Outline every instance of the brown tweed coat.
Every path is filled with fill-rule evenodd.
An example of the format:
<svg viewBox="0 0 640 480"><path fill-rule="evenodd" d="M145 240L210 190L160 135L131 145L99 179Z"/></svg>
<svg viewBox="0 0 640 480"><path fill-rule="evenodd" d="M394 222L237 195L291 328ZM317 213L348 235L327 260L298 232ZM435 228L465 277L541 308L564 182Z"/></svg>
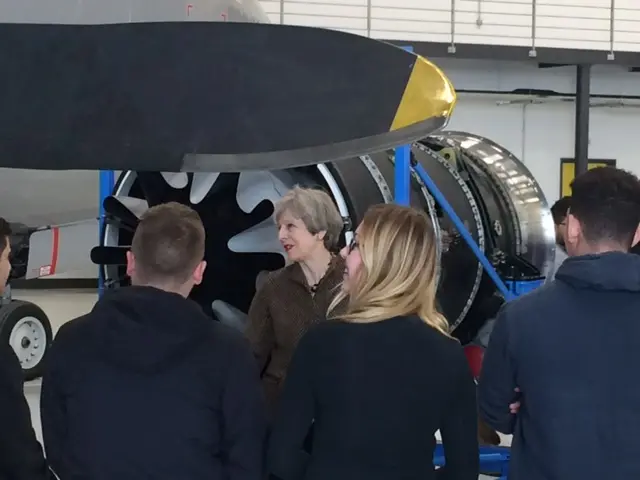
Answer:
<svg viewBox="0 0 640 480"><path fill-rule="evenodd" d="M268 274L255 296L249 311L249 319L246 333L262 374L262 380L270 416L272 417L293 353L301 338L311 326L325 320L327 316L327 310L342 282L345 265L343 258L335 255L327 272L318 285L316 292L312 295L301 268L296 262Z"/></svg>

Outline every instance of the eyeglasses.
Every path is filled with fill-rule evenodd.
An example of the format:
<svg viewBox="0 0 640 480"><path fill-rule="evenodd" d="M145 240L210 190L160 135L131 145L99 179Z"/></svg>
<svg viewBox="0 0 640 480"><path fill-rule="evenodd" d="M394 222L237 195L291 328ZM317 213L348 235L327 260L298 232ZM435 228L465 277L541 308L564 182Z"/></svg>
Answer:
<svg viewBox="0 0 640 480"><path fill-rule="evenodd" d="M349 253L349 254L355 249L359 247L359 243L353 238L347 248L347 253Z"/></svg>

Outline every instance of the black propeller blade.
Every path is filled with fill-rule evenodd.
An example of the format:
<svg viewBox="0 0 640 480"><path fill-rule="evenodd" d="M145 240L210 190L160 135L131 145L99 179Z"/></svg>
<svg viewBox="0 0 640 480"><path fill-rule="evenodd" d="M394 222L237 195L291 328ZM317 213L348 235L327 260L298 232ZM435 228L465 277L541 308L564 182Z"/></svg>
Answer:
<svg viewBox="0 0 640 480"><path fill-rule="evenodd" d="M96 246L91 251L90 255L92 263L99 265L126 265L126 253L129 249L129 247L123 246Z"/></svg>
<svg viewBox="0 0 640 480"><path fill-rule="evenodd" d="M186 22L136 22L102 25L81 25L0 23L0 55L3 74L0 78L0 168L55 169L215 172L280 169L351 158L414 142L445 126L457 99L452 84L440 69L423 58L385 42L329 29L273 24L192 21Z"/></svg>

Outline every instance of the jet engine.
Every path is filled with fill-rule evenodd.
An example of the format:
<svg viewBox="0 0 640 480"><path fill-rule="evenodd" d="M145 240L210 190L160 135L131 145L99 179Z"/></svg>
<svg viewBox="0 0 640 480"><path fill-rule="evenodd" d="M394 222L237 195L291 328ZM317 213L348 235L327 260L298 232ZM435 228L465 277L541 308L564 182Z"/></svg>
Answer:
<svg viewBox="0 0 640 480"><path fill-rule="evenodd" d="M191 297L216 319L236 324L246 316L260 273L284 267L286 256L278 240L272 206L286 191L296 185L321 187L331 194L346 223L342 244L347 242L369 206L394 200L394 154L392 150L342 161L290 169L233 173L171 173L126 171L121 174L111 196L105 200L106 219L101 245L92 250L92 260L101 266L107 287L127 286L124 253L131 242L139 216L151 206L170 201L188 204L199 213L207 231L206 250L207 269L203 282L193 290ZM485 138L464 132L444 131L411 145L411 158L423 166L453 208L480 249L505 281L515 282L545 277L553 263L555 251L553 223L548 205L540 187L524 164L504 148ZM450 323L454 334L465 344L472 341L489 318L493 317L504 300L472 250L465 242L441 206L437 204L419 177L413 173L410 192L412 205L425 210L433 221L439 241L440 272L438 295L439 307Z"/></svg>

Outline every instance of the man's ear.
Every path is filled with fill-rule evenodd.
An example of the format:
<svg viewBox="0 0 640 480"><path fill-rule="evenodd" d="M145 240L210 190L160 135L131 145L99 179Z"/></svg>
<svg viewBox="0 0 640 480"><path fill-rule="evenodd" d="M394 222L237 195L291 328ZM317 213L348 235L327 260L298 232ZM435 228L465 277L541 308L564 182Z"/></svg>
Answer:
<svg viewBox="0 0 640 480"><path fill-rule="evenodd" d="M579 236L580 238L582 228L580 223L576 217L569 213L566 219L566 235L565 242L573 244L577 243Z"/></svg>
<svg viewBox="0 0 640 480"><path fill-rule="evenodd" d="M193 273L193 280L195 285L199 285L202 282L205 270L207 265L206 261L202 260L196 267Z"/></svg>
<svg viewBox="0 0 640 480"><path fill-rule="evenodd" d="M135 272L135 257L131 251L127 251L126 253L127 265L126 272L127 276L132 277Z"/></svg>
<svg viewBox="0 0 640 480"><path fill-rule="evenodd" d="M632 241L631 247L633 247L637 245L640 240L640 225L639 225L636 230Z"/></svg>
<svg viewBox="0 0 640 480"><path fill-rule="evenodd" d="M317 235L319 240L324 240L325 237L327 232L324 230L322 230L317 233Z"/></svg>

